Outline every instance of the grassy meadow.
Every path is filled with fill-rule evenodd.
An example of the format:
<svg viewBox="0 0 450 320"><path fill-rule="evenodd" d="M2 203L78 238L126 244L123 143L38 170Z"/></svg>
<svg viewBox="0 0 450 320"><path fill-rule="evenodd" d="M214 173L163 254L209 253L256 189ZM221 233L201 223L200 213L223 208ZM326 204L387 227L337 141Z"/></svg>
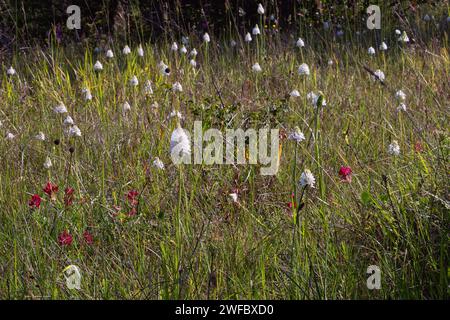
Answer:
<svg viewBox="0 0 450 320"><path fill-rule="evenodd" d="M190 34L183 54L181 38L155 42L141 41L144 56L138 55L139 42L105 41L62 45L53 40L47 48L36 46L15 51L2 64L0 79L0 299L449 299L449 222L448 163L449 67L448 39L418 17L413 31L403 26L384 27L380 37L389 47L382 52L371 31L344 29L343 35L336 35L336 29L301 28L298 33L280 34L264 28L247 43L243 34L203 41L202 34ZM202 120L203 129L252 128L280 129L279 168L276 175L261 176L258 165L173 164L170 155L171 133L179 125L192 133L194 120ZM82 276L80 290L67 288L63 270L70 265L77 265ZM367 267L377 265L381 272L381 290L367 289ZM298 183L306 168L315 176L315 186ZM410 43L399 42L395 29L407 32ZM289 139L296 127L304 134L304 141ZM298 69L303 62L309 66L310 75L300 75ZM371 73L379 69L386 75L383 82ZM351 173L339 174L341 167L351 167ZM251 68L256 62L262 67L260 73ZM128 55L122 52L127 43L132 51ZM175 82L181 83L182 91L173 90ZM109 48L115 54L111 59L105 55ZM300 36L305 47L295 45ZM374 55L367 53L370 46L376 50ZM103 70L94 70L98 60ZM309 92L318 95L312 103Z"/></svg>

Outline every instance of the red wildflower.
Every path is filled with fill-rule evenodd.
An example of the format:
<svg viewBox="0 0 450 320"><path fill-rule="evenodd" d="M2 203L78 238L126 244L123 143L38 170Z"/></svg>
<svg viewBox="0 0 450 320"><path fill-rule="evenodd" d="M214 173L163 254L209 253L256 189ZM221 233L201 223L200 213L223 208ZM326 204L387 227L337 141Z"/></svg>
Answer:
<svg viewBox="0 0 450 320"><path fill-rule="evenodd" d="M414 147L416 152L419 153L423 151L423 148L421 143L419 142L421 141L418 141L416 142Z"/></svg>
<svg viewBox="0 0 450 320"><path fill-rule="evenodd" d="M134 190L132 190L128 192L127 197L131 205L133 206L137 205L138 201L137 200L138 195L139 195L138 191Z"/></svg>
<svg viewBox="0 0 450 320"><path fill-rule="evenodd" d="M57 185L53 185L51 182L47 182L47 183L43 190L51 199L52 200L56 200L56 194L58 191L58 187Z"/></svg>
<svg viewBox="0 0 450 320"><path fill-rule="evenodd" d="M58 243L63 246L66 245L71 245L73 240L72 236L69 234L67 230L64 230L63 232L58 235Z"/></svg>
<svg viewBox="0 0 450 320"><path fill-rule="evenodd" d="M350 183L351 182L351 178L352 172L351 168L347 166L342 166L339 171L339 175L340 175L342 181Z"/></svg>
<svg viewBox="0 0 450 320"><path fill-rule="evenodd" d="M132 216L136 215L137 211L135 207L134 207L126 214L131 217Z"/></svg>
<svg viewBox="0 0 450 320"><path fill-rule="evenodd" d="M85 241L88 245L92 245L94 241L93 235L87 230L85 232L84 230L83 237Z"/></svg>
<svg viewBox="0 0 450 320"><path fill-rule="evenodd" d="M32 209L37 208L39 208L41 203L41 198L38 194L34 194L29 201L28 204Z"/></svg>
<svg viewBox="0 0 450 320"><path fill-rule="evenodd" d="M73 204L74 194L74 189L70 187L67 187L65 190L64 200L65 206L69 206Z"/></svg>

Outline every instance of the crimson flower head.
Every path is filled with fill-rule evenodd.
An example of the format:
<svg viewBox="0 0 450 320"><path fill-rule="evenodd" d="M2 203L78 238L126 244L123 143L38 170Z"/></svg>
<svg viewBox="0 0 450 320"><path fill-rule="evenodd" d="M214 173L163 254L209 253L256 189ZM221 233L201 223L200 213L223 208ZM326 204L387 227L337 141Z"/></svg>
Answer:
<svg viewBox="0 0 450 320"><path fill-rule="evenodd" d="M53 185L51 182L47 182L47 183L43 190L51 199L52 200L56 200L56 194L58 191L58 187L57 185Z"/></svg>
<svg viewBox="0 0 450 320"><path fill-rule="evenodd" d="M342 181L350 183L351 181L352 169L350 167L346 166L342 166L339 171L339 175L340 175Z"/></svg>
<svg viewBox="0 0 450 320"><path fill-rule="evenodd" d="M94 241L93 235L87 230L85 232L84 230L83 237L85 241L88 245L92 245Z"/></svg>
<svg viewBox="0 0 450 320"><path fill-rule="evenodd" d="M69 206L73 204L74 192L75 190L72 188L71 187L67 187L65 190L64 200L65 206Z"/></svg>
<svg viewBox="0 0 450 320"><path fill-rule="evenodd" d="M38 194L34 194L29 201L28 204L32 209L37 208L39 208L41 203L41 198Z"/></svg>
<svg viewBox="0 0 450 320"><path fill-rule="evenodd" d="M64 230L63 232L58 235L58 242L61 246L70 245L72 244L73 239L71 235L69 234L67 230Z"/></svg>
<svg viewBox="0 0 450 320"><path fill-rule="evenodd" d="M137 206L137 198L139 194L138 191L134 190L132 190L128 192L127 197L131 205L135 206L136 204Z"/></svg>

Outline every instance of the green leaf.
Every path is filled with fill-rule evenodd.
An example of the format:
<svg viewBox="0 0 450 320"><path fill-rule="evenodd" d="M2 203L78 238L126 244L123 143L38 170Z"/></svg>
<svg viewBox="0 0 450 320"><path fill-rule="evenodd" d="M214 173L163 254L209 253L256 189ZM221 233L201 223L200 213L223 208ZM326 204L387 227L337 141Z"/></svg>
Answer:
<svg viewBox="0 0 450 320"><path fill-rule="evenodd" d="M364 190L361 194L361 201L362 201L364 205L369 205L371 204L373 200L372 197L369 192L365 191Z"/></svg>

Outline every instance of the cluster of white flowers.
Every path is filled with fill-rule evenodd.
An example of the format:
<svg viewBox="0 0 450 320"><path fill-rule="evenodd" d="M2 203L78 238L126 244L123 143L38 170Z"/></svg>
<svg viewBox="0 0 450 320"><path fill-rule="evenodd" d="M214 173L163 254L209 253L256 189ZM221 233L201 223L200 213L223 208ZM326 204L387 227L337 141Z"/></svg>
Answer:
<svg viewBox="0 0 450 320"><path fill-rule="evenodd" d="M296 127L294 131L289 134L288 139L293 140L297 142L301 142L301 141L305 140L305 136L304 135L301 131L299 127Z"/></svg>
<svg viewBox="0 0 450 320"><path fill-rule="evenodd" d="M133 76L130 80L130 85L133 86L138 86L139 82L137 76L133 75Z"/></svg>
<svg viewBox="0 0 450 320"><path fill-rule="evenodd" d="M378 80L383 82L385 80L385 76L384 72L379 69L374 72L374 75L376 76L372 76L372 78L374 81Z"/></svg>
<svg viewBox="0 0 450 320"><path fill-rule="evenodd" d="M122 51L123 54L126 55L130 54L131 52L131 50L129 46L127 45L126 44Z"/></svg>
<svg viewBox="0 0 450 320"><path fill-rule="evenodd" d="M16 74L16 71L11 65L10 68L7 69L7 74L8 76L12 76Z"/></svg>
<svg viewBox="0 0 450 320"><path fill-rule="evenodd" d="M112 59L114 56L114 54L112 50L110 49L108 49L106 53L106 57L109 59Z"/></svg>
<svg viewBox="0 0 450 320"><path fill-rule="evenodd" d="M101 62L97 60L94 65L94 67L93 65L94 71L99 71L103 70L103 66Z"/></svg>
<svg viewBox="0 0 450 320"><path fill-rule="evenodd" d="M159 65L158 63L158 67L161 73L162 74L166 76L170 75L170 70L168 66L169 65L166 65L163 61L160 61Z"/></svg>
<svg viewBox="0 0 450 320"><path fill-rule="evenodd" d="M155 159L153 161L153 166L154 166L160 170L164 170L165 166L164 163L159 159L161 158L155 157Z"/></svg>
<svg viewBox="0 0 450 320"><path fill-rule="evenodd" d="M256 35L260 35L261 33L261 32L258 25L254 25L256 26L252 29L252 34L256 36Z"/></svg>
<svg viewBox="0 0 450 320"><path fill-rule="evenodd" d="M388 48L387 44L383 41L380 45L379 48L380 51L386 51Z"/></svg>
<svg viewBox="0 0 450 320"><path fill-rule="evenodd" d="M304 172L302 172L299 183L301 187L305 187L308 186L312 188L316 187L315 186L315 178L311 171L307 169L305 169Z"/></svg>
<svg viewBox="0 0 450 320"><path fill-rule="evenodd" d="M290 96L296 98L294 97L299 97L300 95L299 91L295 89L290 92Z"/></svg>
<svg viewBox="0 0 450 320"><path fill-rule="evenodd" d="M53 108L55 109L53 109L55 113L62 114L67 113L67 109L65 105L62 103L61 103L55 107Z"/></svg>
<svg viewBox="0 0 450 320"><path fill-rule="evenodd" d="M84 88L83 87L82 92L84 94L84 98L87 102L88 101L92 100L92 95L90 90L88 89L90 88Z"/></svg>
<svg viewBox="0 0 450 320"><path fill-rule="evenodd" d="M302 38L298 38L298 40L296 41L296 45L298 48L302 48L306 45L305 44Z"/></svg>
<svg viewBox="0 0 450 320"><path fill-rule="evenodd" d="M368 54L371 55L375 55L375 53L376 53L374 48L373 47L369 47L368 50Z"/></svg>
<svg viewBox="0 0 450 320"><path fill-rule="evenodd" d="M180 82L175 82L172 86L172 90L175 92L182 92L183 90L182 86Z"/></svg>
<svg viewBox="0 0 450 320"><path fill-rule="evenodd" d="M177 127L172 133L170 143L170 152L172 156L176 156L180 155L184 157L185 156L190 156L191 154L191 144L190 139L186 133L185 130L180 127Z"/></svg>
<svg viewBox="0 0 450 320"><path fill-rule="evenodd" d="M252 67L252 71L256 73L262 72L262 69L259 63L255 63Z"/></svg>
<svg viewBox="0 0 450 320"><path fill-rule="evenodd" d="M402 111L406 112L406 105L404 102L406 99L406 94L402 91L404 90L399 90L395 93L395 97L399 102L399 104L397 108L397 111Z"/></svg>
<svg viewBox="0 0 450 320"><path fill-rule="evenodd" d="M397 156L400 154L400 147L397 141L395 140L393 140L391 144L388 147L388 153L392 155Z"/></svg>
<svg viewBox="0 0 450 320"><path fill-rule="evenodd" d="M301 75L306 75L306 76L310 75L310 71L309 67L306 63L302 63L299 67L298 70L298 74Z"/></svg>
<svg viewBox="0 0 450 320"><path fill-rule="evenodd" d="M131 109L131 105L127 102L129 101L125 101L122 106L122 109L123 113L126 113L130 111Z"/></svg>
<svg viewBox="0 0 450 320"><path fill-rule="evenodd" d="M309 92L307 95L307 98L310 103L316 108L318 105L320 94L319 95L313 92ZM322 97L322 107L326 106L326 101L324 97Z"/></svg>

